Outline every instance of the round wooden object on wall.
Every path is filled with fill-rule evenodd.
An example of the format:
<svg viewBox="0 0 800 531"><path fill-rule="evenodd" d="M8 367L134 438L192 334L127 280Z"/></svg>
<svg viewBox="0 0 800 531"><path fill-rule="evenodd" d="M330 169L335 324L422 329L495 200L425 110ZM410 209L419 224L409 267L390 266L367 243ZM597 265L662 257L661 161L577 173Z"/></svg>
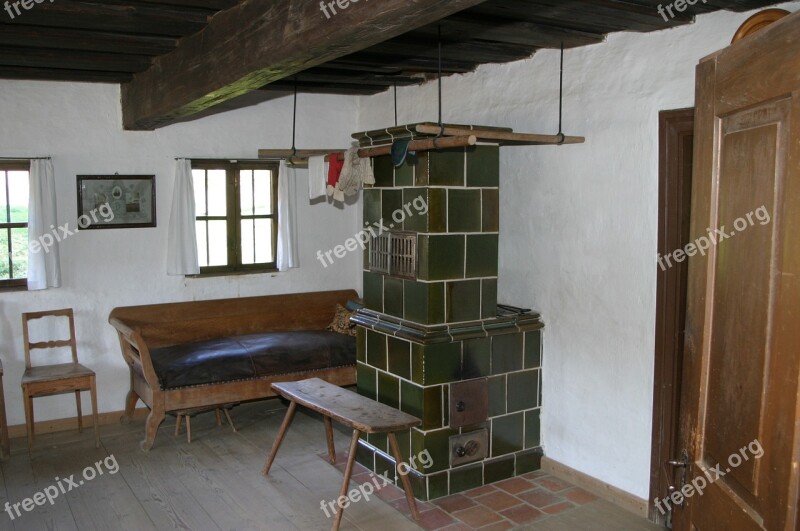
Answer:
<svg viewBox="0 0 800 531"><path fill-rule="evenodd" d="M782 9L766 9L755 14L746 20L737 30L731 42L731 45L743 38L753 34L761 30L791 13Z"/></svg>

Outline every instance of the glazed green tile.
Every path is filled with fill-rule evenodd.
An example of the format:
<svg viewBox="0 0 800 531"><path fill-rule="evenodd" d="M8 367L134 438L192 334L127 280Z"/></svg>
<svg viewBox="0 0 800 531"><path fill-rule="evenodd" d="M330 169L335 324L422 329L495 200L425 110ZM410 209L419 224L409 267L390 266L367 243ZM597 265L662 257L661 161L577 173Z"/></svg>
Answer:
<svg viewBox="0 0 800 531"><path fill-rule="evenodd" d="M523 449L524 425L524 413L514 413L514 414L493 418L491 434L492 442L492 458L519 451Z"/></svg>
<svg viewBox="0 0 800 531"><path fill-rule="evenodd" d="M387 337L388 357L388 371L405 379L411 379L411 361L410 356L411 344L407 341L402 340L392 337Z"/></svg>
<svg viewBox="0 0 800 531"><path fill-rule="evenodd" d="M522 334L518 333L512 333L492 336L492 374L499 374L521 370L523 365L523 356L522 349L523 345Z"/></svg>
<svg viewBox="0 0 800 531"><path fill-rule="evenodd" d="M376 475L384 475L394 482L396 478L396 471L394 461L386 455L377 451L375 454L375 471Z"/></svg>
<svg viewBox="0 0 800 531"><path fill-rule="evenodd" d="M395 224L393 220L393 215L397 212L402 212L402 190L396 189L384 189L382 192L382 215L384 226L391 229L398 230L402 230L402 224Z"/></svg>
<svg viewBox="0 0 800 531"><path fill-rule="evenodd" d="M360 326L356 326L357 348L357 360L363 363L366 363L366 342L367 330Z"/></svg>
<svg viewBox="0 0 800 531"><path fill-rule="evenodd" d="M447 383L454 381L461 380L462 351L461 350L462 346L461 342L456 342L452 343L441 343L428 345L424 346L416 344L412 345L412 352L422 350L422 359L424 366L422 381L423 385L433 385ZM416 361L420 358L418 353L411 358ZM417 371L414 376L419 376Z"/></svg>
<svg viewBox="0 0 800 531"><path fill-rule="evenodd" d="M452 494L476 488L483 485L483 464L479 463L453 468L450 472L450 493Z"/></svg>
<svg viewBox="0 0 800 531"><path fill-rule="evenodd" d="M506 375L492 376L488 380L489 404L489 417L493 417L507 414L506 402L507 404L507 394Z"/></svg>
<svg viewBox="0 0 800 531"><path fill-rule="evenodd" d="M499 232L499 189L482 189L482 232Z"/></svg>
<svg viewBox="0 0 800 531"><path fill-rule="evenodd" d="M467 235L466 264L466 278L485 277L496 277L498 273L498 234L477 234L475 235Z"/></svg>
<svg viewBox="0 0 800 531"><path fill-rule="evenodd" d="M395 168L395 187L408 187L414 185L414 166L409 161L405 161L401 166Z"/></svg>
<svg viewBox="0 0 800 531"><path fill-rule="evenodd" d="M400 380L396 377L383 372L378 372L378 401L391 407L398 408L399 404Z"/></svg>
<svg viewBox="0 0 800 531"><path fill-rule="evenodd" d="M484 462L484 483L489 484L513 477L515 474L515 457L512 455L495 459Z"/></svg>
<svg viewBox="0 0 800 531"><path fill-rule="evenodd" d="M363 466L370 470L374 470L374 452L366 443L365 445L364 439L360 439L358 444L356 452L356 461Z"/></svg>
<svg viewBox="0 0 800 531"><path fill-rule="evenodd" d="M415 498L422 501L427 501L428 499L427 477L414 470L408 472L407 476L411 485Z"/></svg>
<svg viewBox="0 0 800 531"><path fill-rule="evenodd" d="M369 330L367 332L367 363L373 367L385 370L387 369L387 359L386 336L380 333Z"/></svg>
<svg viewBox="0 0 800 531"><path fill-rule="evenodd" d="M429 186L430 182L430 161L429 152L425 151L417 154L417 159L414 166L414 186Z"/></svg>
<svg viewBox="0 0 800 531"><path fill-rule="evenodd" d="M401 400L400 408L402 411L421 419L423 418L424 393L422 387L415 385L404 380L401 380Z"/></svg>
<svg viewBox="0 0 800 531"><path fill-rule="evenodd" d="M374 165L375 187L391 187L395 184L393 182L394 174L394 167L390 156L387 156L374 157Z"/></svg>
<svg viewBox="0 0 800 531"><path fill-rule="evenodd" d="M470 379L488 376L490 373L490 338L481 338L468 340L463 343L463 354L462 377L465 379Z"/></svg>
<svg viewBox="0 0 800 531"><path fill-rule="evenodd" d="M448 232L481 232L481 191L476 189L450 189L448 192Z"/></svg>
<svg viewBox="0 0 800 531"><path fill-rule="evenodd" d="M428 476L428 489L429 499L432 500L449 495L449 473L447 471L434 474Z"/></svg>
<svg viewBox="0 0 800 531"><path fill-rule="evenodd" d="M411 453L416 456L420 455L423 451L427 450L432 462L431 466L424 471L428 474L431 474L449 469L449 440L450 436L459 434L457 430L447 428L424 433L415 428L411 432Z"/></svg>
<svg viewBox="0 0 800 531"><path fill-rule="evenodd" d="M541 409L534 409L525 413L525 448L530 448L539 447L541 443L540 415Z"/></svg>
<svg viewBox="0 0 800 531"><path fill-rule="evenodd" d="M541 407L543 403L542 400L542 372L540 369L539 373L538 392L538 399L537 406Z"/></svg>
<svg viewBox="0 0 800 531"><path fill-rule="evenodd" d="M481 300L481 319L489 319L497 316L497 279L481 279L481 286L482 291Z"/></svg>
<svg viewBox="0 0 800 531"><path fill-rule="evenodd" d="M450 386L446 385L442 387L443 421L443 426L449 426L450 424L449 418L450 408L449 396Z"/></svg>
<svg viewBox="0 0 800 531"><path fill-rule="evenodd" d="M472 187L495 187L499 186L499 146L477 146L468 150L467 159L467 186Z"/></svg>
<svg viewBox="0 0 800 531"><path fill-rule="evenodd" d="M428 151L429 163L428 161L429 181L431 186L464 186L465 180L465 150L461 148L432 151Z"/></svg>
<svg viewBox="0 0 800 531"><path fill-rule="evenodd" d="M426 387L423 391L423 401L422 430L428 430L437 429L443 427L442 416L443 412L442 395L442 386L434 386L432 387Z"/></svg>
<svg viewBox="0 0 800 531"><path fill-rule="evenodd" d="M378 449L384 452L388 452L388 435L385 433L372 433L368 435L368 441L373 447Z"/></svg>
<svg viewBox="0 0 800 531"><path fill-rule="evenodd" d="M383 286L384 276L376 273L364 272L363 277L363 282L364 302L365 308L379 312L383 312Z"/></svg>
<svg viewBox="0 0 800 531"><path fill-rule="evenodd" d="M521 411L533 408L537 406L538 389L538 370L527 370L525 371L508 374L508 411L511 412Z"/></svg>
<svg viewBox="0 0 800 531"><path fill-rule="evenodd" d="M411 345L411 381L420 385L424 385L425 377L425 364L424 347L421 345L415 343Z"/></svg>
<svg viewBox="0 0 800 531"><path fill-rule="evenodd" d="M445 188L405 188L403 192L403 203L406 214L404 225L405 230L430 233L446 232L446 218L447 214L446 207L447 201Z"/></svg>
<svg viewBox="0 0 800 531"><path fill-rule="evenodd" d="M364 223L371 225L381 219L382 213L382 206L381 197L382 193L381 189L374 188L372 189L364 189L363 193L364 209L363 215L364 217Z"/></svg>
<svg viewBox="0 0 800 531"><path fill-rule="evenodd" d="M532 450L528 450L516 454L515 466L516 468L515 472L517 476L531 472L536 471L541 469L541 462L543 455L541 448L537 448Z"/></svg>
<svg viewBox="0 0 800 531"><path fill-rule="evenodd" d="M445 318L444 311L444 283L425 283L410 281L404 281L404 288L405 303L404 308L404 319L417 323L427 325L432 325L444 323Z"/></svg>
<svg viewBox="0 0 800 531"><path fill-rule="evenodd" d="M526 369L531 368L537 368L541 367L541 344L542 334L541 330L534 331L525 333L524 360L524 365Z"/></svg>
<svg viewBox="0 0 800 531"><path fill-rule="evenodd" d="M478 320L480 317L480 298L481 284L480 280L468 280L470 281L452 282L448 282L446 290L447 292L447 314L446 316L447 322L461 322Z"/></svg>
<svg viewBox="0 0 800 531"><path fill-rule="evenodd" d="M384 313L400 318L403 318L404 300L404 289L403 280L395 278L385 277L384 282Z"/></svg>
<svg viewBox="0 0 800 531"><path fill-rule="evenodd" d="M357 365L357 387L359 394L374 401L377 397L376 370L360 362Z"/></svg>
<svg viewBox="0 0 800 531"><path fill-rule="evenodd" d="M432 281L439 280L460 279L464 278L465 235L419 235L419 264L418 279Z"/></svg>
<svg viewBox="0 0 800 531"><path fill-rule="evenodd" d="M394 432L400 448L401 454L404 460L407 461L410 455L410 430L406 430L398 432Z"/></svg>

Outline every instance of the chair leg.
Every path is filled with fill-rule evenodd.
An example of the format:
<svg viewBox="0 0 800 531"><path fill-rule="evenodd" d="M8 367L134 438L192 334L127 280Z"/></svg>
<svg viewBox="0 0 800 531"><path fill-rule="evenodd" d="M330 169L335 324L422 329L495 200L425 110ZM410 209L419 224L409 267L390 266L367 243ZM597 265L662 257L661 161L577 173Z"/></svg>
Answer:
<svg viewBox="0 0 800 531"><path fill-rule="evenodd" d="M34 415L32 397L28 395L27 390L23 388L25 414L28 445L29 452L31 451L34 437Z"/></svg>
<svg viewBox="0 0 800 531"><path fill-rule="evenodd" d="M291 401L281 426L275 440L262 472L266 476L269 472L275 458L278 450L283 440L294 415L298 403Z"/></svg>
<svg viewBox="0 0 800 531"><path fill-rule="evenodd" d="M400 478L405 492L406 498L413 516L416 521L420 521L420 515L413 492L412 486L407 474L402 473L400 466L403 461L402 454L394 432L389 432L388 436L390 445L390 448L396 463L397 474Z"/></svg>
<svg viewBox="0 0 800 531"><path fill-rule="evenodd" d="M237 430L233 422L230 414L228 410L224 409L223 411L225 416L226 417L228 422L234 433L237 433Z"/></svg>
<svg viewBox="0 0 800 531"><path fill-rule="evenodd" d="M80 390L76 390L75 393L77 413L78 425L78 429L79 433L82 433L82 406L81 401Z"/></svg>
<svg viewBox="0 0 800 531"><path fill-rule="evenodd" d="M187 437L187 441L190 445L191 441L191 416L187 415L186 417Z"/></svg>
<svg viewBox="0 0 800 531"><path fill-rule="evenodd" d="M339 499L347 496L358 444L360 436L360 431L355 428L352 438L347 462L344 474L343 482L340 491ZM332 531L338 531L343 514L344 509L337 505L337 510L332 527Z"/></svg>
<svg viewBox="0 0 800 531"><path fill-rule="evenodd" d="M178 436L180 432L181 423L182 419L182 414L178 413L180 414L177 414L174 436Z"/></svg>
<svg viewBox="0 0 800 531"><path fill-rule="evenodd" d="M91 381L91 386L90 390L92 406L93 423L94 427L95 441L96 448L99 448L100 444L99 435L99 421L97 409L96 379L93 377Z"/></svg>
<svg viewBox="0 0 800 531"><path fill-rule="evenodd" d="M326 436L328 451L329 462L332 464L336 464L336 457L334 441L334 437L332 423L331 418L327 416L324 416L324 421L326 432Z"/></svg>
<svg viewBox="0 0 800 531"><path fill-rule="evenodd" d="M215 410L215 414L217 425L218 427L222 425L220 410L220 408L216 408Z"/></svg>

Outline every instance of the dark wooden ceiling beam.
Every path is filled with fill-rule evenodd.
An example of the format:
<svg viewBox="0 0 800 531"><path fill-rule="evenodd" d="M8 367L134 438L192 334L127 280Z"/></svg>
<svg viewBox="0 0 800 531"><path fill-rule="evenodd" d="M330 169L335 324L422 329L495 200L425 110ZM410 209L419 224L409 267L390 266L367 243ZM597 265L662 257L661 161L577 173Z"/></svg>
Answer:
<svg viewBox="0 0 800 531"><path fill-rule="evenodd" d="M505 62L529 57L538 49L534 47L514 44L495 42L468 41L452 42L444 41L442 45L442 55L443 61L457 61L463 57L469 57L469 62L478 63ZM410 56L417 58L437 59L438 55L437 40L423 35L419 36L412 32L369 48L368 53L387 56L387 61L391 62L397 58L402 58Z"/></svg>
<svg viewBox="0 0 800 531"><path fill-rule="evenodd" d="M0 31L0 46L22 46L34 48L51 48L61 50L67 57L71 50L78 50L114 53L148 55L154 56L166 53L174 49L178 42L174 38L143 35L136 35L61 28L48 28L36 26L15 24L4 26Z"/></svg>
<svg viewBox="0 0 800 531"><path fill-rule="evenodd" d="M126 129L153 129L197 113L222 102L312 67L368 47L477 4L484 0L389 0L354 3L327 18L316 1L304 0L284 0L268 2L256 0L246 0L236 6L216 14L202 32L182 39L175 51L158 58L148 71L135 75L133 80L122 87L123 122Z"/></svg>
<svg viewBox="0 0 800 531"><path fill-rule="evenodd" d="M2 47L0 51L0 66L18 66L42 68L60 68L74 70L86 70L124 72L139 72L149 68L152 59L148 56L113 54L98 52L74 51L65 55L61 50L45 49L30 49L10 47Z"/></svg>
<svg viewBox="0 0 800 531"><path fill-rule="evenodd" d="M17 66L0 66L0 78L5 79L17 79L40 80L63 81L91 82L112 83L120 83L129 81L132 77L132 73L122 72L87 70L74 70L70 69L49 67L45 68L37 68Z"/></svg>

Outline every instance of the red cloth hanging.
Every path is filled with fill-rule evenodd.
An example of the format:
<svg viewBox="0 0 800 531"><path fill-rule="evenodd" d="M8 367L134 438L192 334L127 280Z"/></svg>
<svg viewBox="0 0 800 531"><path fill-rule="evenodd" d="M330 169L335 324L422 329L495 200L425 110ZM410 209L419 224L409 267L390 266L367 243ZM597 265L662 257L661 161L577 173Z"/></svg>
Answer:
<svg viewBox="0 0 800 531"><path fill-rule="evenodd" d="M344 164L344 155L340 152L334 152L329 154L328 158L329 162L329 166L327 184L328 195L332 195L339 181Z"/></svg>

